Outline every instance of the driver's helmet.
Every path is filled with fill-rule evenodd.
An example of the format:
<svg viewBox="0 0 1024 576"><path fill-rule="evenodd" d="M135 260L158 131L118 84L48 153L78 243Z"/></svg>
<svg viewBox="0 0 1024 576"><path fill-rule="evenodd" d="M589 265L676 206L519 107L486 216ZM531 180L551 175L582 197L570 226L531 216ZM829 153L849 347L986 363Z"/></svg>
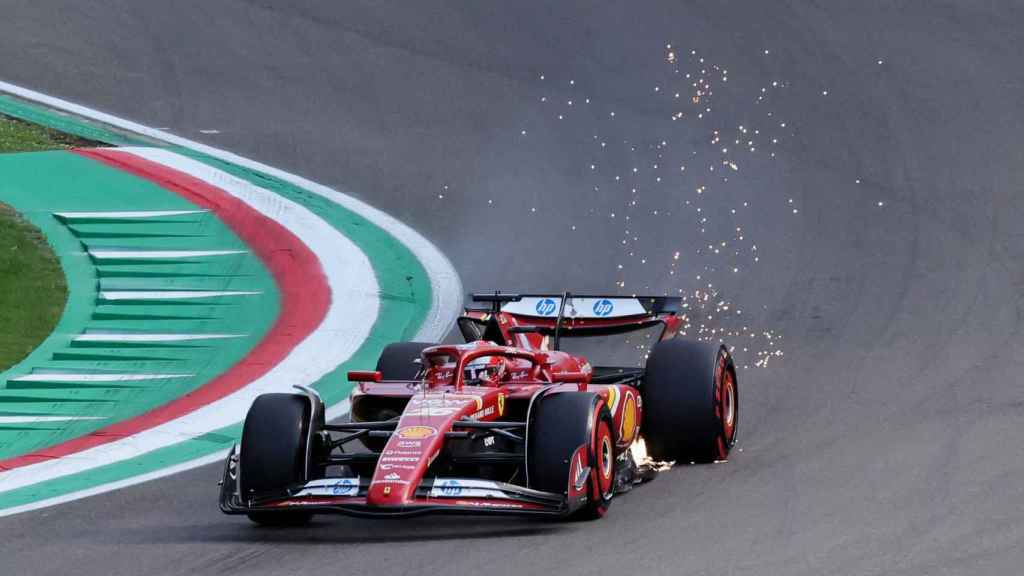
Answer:
<svg viewBox="0 0 1024 576"><path fill-rule="evenodd" d="M501 356L484 356L474 359L465 365L464 370L464 378L466 382L479 382L483 384L497 384L504 378L508 370L507 363L507 359Z"/></svg>

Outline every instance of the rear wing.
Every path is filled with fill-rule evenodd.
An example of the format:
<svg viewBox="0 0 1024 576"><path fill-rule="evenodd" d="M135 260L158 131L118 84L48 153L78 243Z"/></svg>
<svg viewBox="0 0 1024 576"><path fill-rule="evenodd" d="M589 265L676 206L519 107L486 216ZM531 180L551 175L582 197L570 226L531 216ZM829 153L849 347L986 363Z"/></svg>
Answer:
<svg viewBox="0 0 1024 576"><path fill-rule="evenodd" d="M674 315L681 311L682 297L654 296L580 295L571 293L555 294L529 294L475 293L470 295L473 303L486 303L487 307L472 307L468 310L496 312L504 312L520 316L555 319L560 316L566 319L606 319L627 318L634 319L639 316L649 316Z"/></svg>
<svg viewBox="0 0 1024 576"><path fill-rule="evenodd" d="M662 296L634 296L562 294L506 294L497 293L475 293L470 295L473 304L466 309L467 315L460 319L460 328L467 339L480 338L497 342L508 342L514 334L532 333L553 337L551 348L558 351L561 337L610 335L634 331L658 325L665 325L660 338L673 337L681 324L682 298ZM498 314L511 316L506 321L497 322L495 318ZM466 322L477 324L483 330L477 330Z"/></svg>

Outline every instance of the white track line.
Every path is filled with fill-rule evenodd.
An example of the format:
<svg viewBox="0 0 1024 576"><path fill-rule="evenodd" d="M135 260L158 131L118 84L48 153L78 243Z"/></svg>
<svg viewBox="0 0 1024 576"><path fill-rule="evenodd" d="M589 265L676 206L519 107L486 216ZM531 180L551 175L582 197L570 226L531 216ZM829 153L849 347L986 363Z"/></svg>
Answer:
<svg viewBox="0 0 1024 576"><path fill-rule="evenodd" d="M0 416L0 425L25 424L55 422L85 420L96 420L106 418L99 416Z"/></svg>
<svg viewBox="0 0 1024 576"><path fill-rule="evenodd" d="M150 291L137 290L133 291L103 291L99 292L99 299L107 301L138 300L167 300L200 299L240 296L259 295L260 291L196 291L174 290Z"/></svg>
<svg viewBox="0 0 1024 576"><path fill-rule="evenodd" d="M81 374L59 373L34 373L8 379L8 381L27 382L116 382L123 382L188 378L195 374L138 374L116 373L93 373Z"/></svg>
<svg viewBox="0 0 1024 576"><path fill-rule="evenodd" d="M97 259L130 259L134 260L157 259L181 259L241 254L248 253L243 250L89 250L89 255Z"/></svg>
<svg viewBox="0 0 1024 576"><path fill-rule="evenodd" d="M166 210L162 211L116 211L94 212L60 212L54 213L54 216L67 220L90 219L118 219L131 220L155 218L168 217L204 213L208 210Z"/></svg>
<svg viewBox="0 0 1024 576"><path fill-rule="evenodd" d="M243 334L225 334L221 333L191 334L147 333L86 333L74 337L72 341L79 342L108 343L159 343L184 342L223 339L241 338L247 336Z"/></svg>

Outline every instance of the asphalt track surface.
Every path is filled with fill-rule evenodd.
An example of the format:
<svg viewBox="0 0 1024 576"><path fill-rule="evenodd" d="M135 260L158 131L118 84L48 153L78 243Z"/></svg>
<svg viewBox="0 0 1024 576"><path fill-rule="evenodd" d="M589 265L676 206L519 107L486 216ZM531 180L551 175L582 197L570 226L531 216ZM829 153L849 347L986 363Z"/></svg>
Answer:
<svg viewBox="0 0 1024 576"><path fill-rule="evenodd" d="M1024 10L1015 2L632 2L600 8L591 3L483 3L279 2L44 2L11 0L0 20L0 78L215 145L344 189L401 218L435 241L456 265L467 288L606 290L625 280L624 292L692 290L709 281L743 311L743 324L783 335L783 357L742 372L741 451L728 464L679 468L620 498L602 522L565 524L503 519L425 518L396 522L325 518L306 530L260 529L216 511L216 466L0 521L4 574L290 574L320 571L357 574L1012 574L1024 563L1024 387L1020 386L1024 227L1022 117L1024 106ZM673 123L669 86L682 85L667 61L666 44L673 44L682 74L719 64L707 117L683 96L687 118ZM755 154L725 141L711 145L712 129L731 138L741 124L760 131ZM737 225L746 236L729 258L695 248L729 238ZM640 207L628 206L630 167L644 167ZM689 169L654 183L655 156ZM693 206L680 208L688 198L711 220L702 236Z"/></svg>

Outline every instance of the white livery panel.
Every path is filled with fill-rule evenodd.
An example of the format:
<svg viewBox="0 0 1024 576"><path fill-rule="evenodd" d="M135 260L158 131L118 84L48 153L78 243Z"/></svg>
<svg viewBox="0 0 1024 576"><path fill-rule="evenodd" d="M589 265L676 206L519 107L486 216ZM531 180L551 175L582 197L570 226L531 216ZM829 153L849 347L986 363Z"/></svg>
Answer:
<svg viewBox="0 0 1024 576"><path fill-rule="evenodd" d="M565 318L584 318L593 319L616 318L650 314L636 298L602 297L570 297L566 300L564 314ZM558 316L562 298L558 296L540 296L536 297L524 297L518 301L504 303L501 311L513 314L526 316L554 318Z"/></svg>

